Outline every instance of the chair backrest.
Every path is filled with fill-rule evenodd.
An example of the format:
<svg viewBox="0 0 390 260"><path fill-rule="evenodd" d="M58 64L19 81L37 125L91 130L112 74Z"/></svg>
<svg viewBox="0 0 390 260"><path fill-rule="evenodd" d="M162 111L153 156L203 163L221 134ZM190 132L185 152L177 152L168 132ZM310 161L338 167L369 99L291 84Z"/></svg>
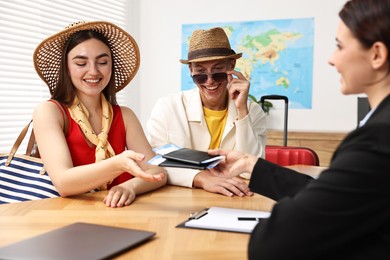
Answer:
<svg viewBox="0 0 390 260"><path fill-rule="evenodd" d="M305 165L320 166L319 158L315 151L309 148L305 147L282 146L272 145L267 145L266 148L265 159L273 163L277 164L281 166L298 165L298 164Z"/></svg>

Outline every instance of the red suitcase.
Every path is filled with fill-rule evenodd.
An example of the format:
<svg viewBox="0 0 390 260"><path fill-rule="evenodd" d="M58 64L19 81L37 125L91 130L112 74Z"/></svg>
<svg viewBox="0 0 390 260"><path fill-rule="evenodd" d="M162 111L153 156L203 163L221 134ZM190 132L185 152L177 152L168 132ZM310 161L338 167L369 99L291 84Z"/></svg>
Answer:
<svg viewBox="0 0 390 260"><path fill-rule="evenodd" d="M265 152L265 159L281 166L296 165L300 164L303 165L309 165L318 166L320 165L319 158L315 151L309 148L305 147L301 147L287 146L287 135L288 113L288 97L279 95L269 95L265 96L262 96L260 100L260 104L263 105L265 100L284 100L285 104L284 127L284 135L283 146L273 145L266 145Z"/></svg>

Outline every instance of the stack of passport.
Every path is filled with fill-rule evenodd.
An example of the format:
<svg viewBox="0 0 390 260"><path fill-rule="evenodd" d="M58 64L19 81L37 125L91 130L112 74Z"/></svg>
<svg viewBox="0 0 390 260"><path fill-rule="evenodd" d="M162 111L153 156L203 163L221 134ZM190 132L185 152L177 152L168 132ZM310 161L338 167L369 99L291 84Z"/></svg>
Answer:
<svg viewBox="0 0 390 260"><path fill-rule="evenodd" d="M149 164L156 165L163 167L169 167L186 168L199 169L203 170L212 168L216 166L220 162L224 159L224 156L216 156L210 155L206 152L187 148L182 148L172 144L167 144L154 149L157 155L148 162Z"/></svg>

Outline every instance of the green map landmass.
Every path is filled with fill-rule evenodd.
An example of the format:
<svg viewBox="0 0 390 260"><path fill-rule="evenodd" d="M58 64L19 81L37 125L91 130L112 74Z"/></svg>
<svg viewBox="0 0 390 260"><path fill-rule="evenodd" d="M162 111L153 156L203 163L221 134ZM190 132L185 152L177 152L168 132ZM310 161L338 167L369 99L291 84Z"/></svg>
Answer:
<svg viewBox="0 0 390 260"><path fill-rule="evenodd" d="M239 44L240 48L238 51L248 54L249 58L242 58L237 61L237 68L242 72L244 76L250 80L253 69L252 64L256 63L260 61L262 64L269 63L274 66L276 60L278 60L280 51L283 51L287 46L287 42L296 40L302 37L302 34L298 33L283 33L276 29L272 29L262 34L253 36L247 35ZM289 86L289 80L286 74L286 76L277 79L275 83L277 85L282 85L286 88L290 87ZM233 32L230 27L228 28L224 28L228 35Z"/></svg>

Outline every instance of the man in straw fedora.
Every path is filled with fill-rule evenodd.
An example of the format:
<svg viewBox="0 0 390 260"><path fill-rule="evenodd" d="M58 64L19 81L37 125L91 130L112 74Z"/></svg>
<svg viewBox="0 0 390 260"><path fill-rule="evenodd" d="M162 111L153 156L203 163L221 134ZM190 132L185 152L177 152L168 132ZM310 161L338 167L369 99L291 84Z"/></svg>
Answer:
<svg viewBox="0 0 390 260"><path fill-rule="evenodd" d="M266 121L265 114L257 103L248 101L248 95L250 84L243 74L235 70L236 60L241 57L243 53L236 53L231 48L227 35L222 28L217 27L206 30L195 30L190 37L188 58L179 61L187 65L192 78L197 87L191 90L181 92L161 98L154 107L147 124L148 136L150 143L154 147L170 143L183 147L206 151L209 149L218 148L242 151L261 157L265 156L265 143ZM209 170L200 171L196 170L168 168L168 183L181 186L202 188L209 192L218 193L228 196L239 196L252 195L245 181L240 178L224 178L212 175Z"/></svg>
<svg viewBox="0 0 390 260"><path fill-rule="evenodd" d="M134 112L130 108L117 105L116 93L126 87L135 75L139 66L139 49L133 37L117 26L108 22L96 21L75 23L40 43L34 53L34 63L36 71L49 88L51 99L38 105L33 114L35 136L45 168L61 196L65 197L83 193L96 189L110 189L103 201L109 207L120 207L131 204L137 194L153 190L166 184L164 169L146 164L147 160L155 155Z"/></svg>

